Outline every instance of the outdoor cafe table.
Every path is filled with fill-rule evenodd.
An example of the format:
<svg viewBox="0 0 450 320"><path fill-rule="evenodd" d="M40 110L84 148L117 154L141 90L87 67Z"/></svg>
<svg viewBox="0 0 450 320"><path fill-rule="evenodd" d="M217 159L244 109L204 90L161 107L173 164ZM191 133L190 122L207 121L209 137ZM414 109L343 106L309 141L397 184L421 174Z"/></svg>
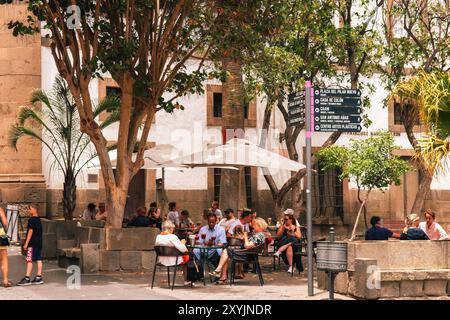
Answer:
<svg viewBox="0 0 450 320"><path fill-rule="evenodd" d="M218 245L207 246L199 244L197 244L193 246L189 245L186 247L190 250L199 249L200 253L200 259L202 264L203 270L203 276L204 284L206 287L206 264L208 259L208 255L209 251L214 250L220 249L224 249L223 245L218 246Z"/></svg>

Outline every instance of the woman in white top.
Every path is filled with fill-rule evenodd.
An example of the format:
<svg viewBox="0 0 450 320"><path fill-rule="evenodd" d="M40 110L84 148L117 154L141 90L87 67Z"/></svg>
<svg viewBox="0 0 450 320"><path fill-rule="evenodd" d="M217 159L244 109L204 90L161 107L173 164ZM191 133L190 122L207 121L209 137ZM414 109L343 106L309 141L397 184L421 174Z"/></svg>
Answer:
<svg viewBox="0 0 450 320"><path fill-rule="evenodd" d="M448 235L441 225L440 225L436 222L435 221L435 214L431 209L427 209L424 214L425 216L425 222L420 222L419 227L426 233L430 240L445 240L450 239Z"/></svg>
<svg viewBox="0 0 450 320"><path fill-rule="evenodd" d="M186 240L180 240L177 236L173 234L175 226L169 219L163 223L162 227L162 231L156 238L155 242L155 246L162 246L173 247L177 248L180 252L184 254L188 254L188 250L186 246ZM176 264L181 265L183 264L183 272L185 279L185 285L191 285L191 282L187 282L187 268L186 264L183 259L182 254L178 258L174 256L172 257L159 257L159 261L162 265L167 266L172 266Z"/></svg>

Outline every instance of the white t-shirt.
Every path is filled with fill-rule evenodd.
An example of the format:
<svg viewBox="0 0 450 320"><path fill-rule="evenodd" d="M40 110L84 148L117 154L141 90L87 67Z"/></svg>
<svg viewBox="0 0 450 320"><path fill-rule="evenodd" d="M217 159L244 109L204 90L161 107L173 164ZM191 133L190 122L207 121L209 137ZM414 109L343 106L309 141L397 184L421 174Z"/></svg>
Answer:
<svg viewBox="0 0 450 320"><path fill-rule="evenodd" d="M155 242L155 246L161 246L174 247L178 249L181 253L183 253L187 251L187 247L183 244L177 236L173 234L161 235L162 234L158 235L157 236ZM177 263L177 259L174 255L174 257L159 257L159 262L164 265L167 266L171 266L176 264L174 263L180 264L183 263L183 260L180 253L180 256L178 256L178 263Z"/></svg>
<svg viewBox="0 0 450 320"><path fill-rule="evenodd" d="M222 216L222 211L220 209L216 209L214 213L216 216L218 220L222 219L223 215Z"/></svg>
<svg viewBox="0 0 450 320"><path fill-rule="evenodd" d="M224 219L220 220L219 225L220 226L224 228L226 232L227 230L228 232L228 228L229 229L231 224L235 221L237 220L235 218L228 220L226 218L222 218Z"/></svg>
<svg viewBox="0 0 450 320"><path fill-rule="evenodd" d="M430 240L445 240L449 239L449 237L445 230L442 227L442 226L435 222L433 222L430 228L427 227L427 223L425 222L419 222L419 227L426 233Z"/></svg>
<svg viewBox="0 0 450 320"><path fill-rule="evenodd" d="M244 225L244 223L243 225L239 219L237 219L232 223L230 225L228 231L231 235L234 235L234 230L237 225L241 225L243 228L244 232L250 232L249 225L248 223Z"/></svg>
<svg viewBox="0 0 450 320"><path fill-rule="evenodd" d="M170 211L167 216L167 220L169 220L177 226L179 222L179 215L178 211Z"/></svg>

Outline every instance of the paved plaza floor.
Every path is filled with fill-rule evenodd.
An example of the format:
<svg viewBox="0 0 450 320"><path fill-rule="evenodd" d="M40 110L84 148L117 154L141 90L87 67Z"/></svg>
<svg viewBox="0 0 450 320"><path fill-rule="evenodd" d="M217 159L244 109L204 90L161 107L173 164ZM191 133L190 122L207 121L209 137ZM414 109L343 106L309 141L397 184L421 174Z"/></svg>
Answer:
<svg viewBox="0 0 450 320"><path fill-rule="evenodd" d="M268 257L262 257L262 267L264 274L265 285L261 287L256 275L248 272L244 280L236 280L236 284L232 286L226 285L217 285L209 283L204 287L202 282L193 288L183 286L183 279L181 275L177 276L176 286L173 291L168 288L167 281L167 275L164 268L157 275L154 289L150 288L152 272L132 273L122 272L81 275L81 282L78 289L70 274L65 269L59 268L56 261L45 261L44 272L44 278L45 284L24 287L0 288L0 300L11 299L31 299L35 300L58 299L84 299L88 300L97 299L137 299L154 300L158 299L169 300L173 299L178 300L190 299L195 300L242 300L255 299L280 300L293 299L297 300L304 299L327 299L328 292L315 288L315 294L312 298L308 296L306 273L291 277L282 266L282 271L272 272L271 264L272 260ZM13 247L9 253L10 276L12 283L17 283L23 277L25 270L25 258L19 254L19 248ZM339 299L350 299L349 297L338 295L334 296Z"/></svg>

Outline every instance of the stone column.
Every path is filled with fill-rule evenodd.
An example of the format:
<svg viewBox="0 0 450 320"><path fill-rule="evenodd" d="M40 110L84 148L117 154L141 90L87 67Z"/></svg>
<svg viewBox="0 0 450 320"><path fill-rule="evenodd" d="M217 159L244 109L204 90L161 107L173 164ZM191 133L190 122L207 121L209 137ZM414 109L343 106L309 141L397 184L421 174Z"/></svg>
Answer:
<svg viewBox="0 0 450 320"><path fill-rule="evenodd" d="M1 117L0 132L0 202L13 203L25 203L36 202L41 205L41 213L45 216L46 188L45 179L42 173L42 164L41 143L25 138L18 143L18 152L9 146L8 136L11 125L15 123L19 107L28 104L32 91L41 88L41 35L18 37L12 37L12 31L8 29L7 23L12 20L27 19L27 3L17 3L1 6L0 15L0 113Z"/></svg>

